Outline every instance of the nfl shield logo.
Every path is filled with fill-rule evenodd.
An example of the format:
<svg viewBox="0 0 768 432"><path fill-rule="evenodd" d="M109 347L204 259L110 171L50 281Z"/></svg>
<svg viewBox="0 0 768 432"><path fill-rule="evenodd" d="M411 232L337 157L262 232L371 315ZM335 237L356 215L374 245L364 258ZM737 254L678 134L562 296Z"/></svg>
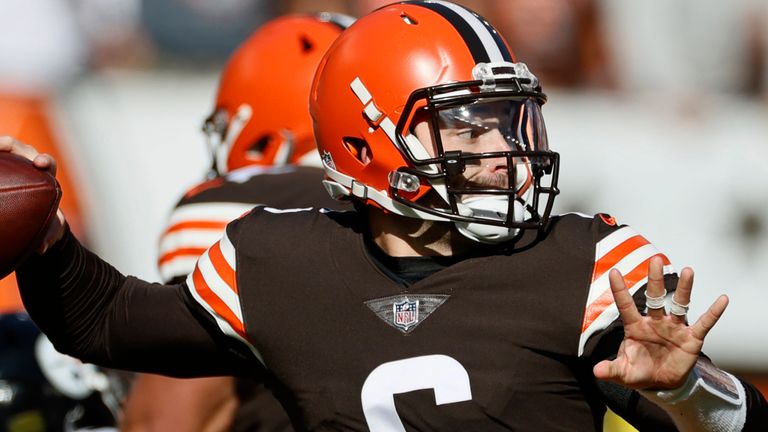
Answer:
<svg viewBox="0 0 768 432"><path fill-rule="evenodd" d="M395 326L406 331L412 326L418 323L418 319L419 301L409 301L406 297L403 302L393 303L393 310L394 320L393 322Z"/></svg>

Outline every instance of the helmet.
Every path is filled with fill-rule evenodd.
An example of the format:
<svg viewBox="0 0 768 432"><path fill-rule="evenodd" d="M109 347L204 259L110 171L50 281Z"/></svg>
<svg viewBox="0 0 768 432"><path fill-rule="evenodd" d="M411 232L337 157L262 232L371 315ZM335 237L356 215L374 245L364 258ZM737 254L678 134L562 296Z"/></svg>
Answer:
<svg viewBox="0 0 768 432"><path fill-rule="evenodd" d="M504 40L486 20L462 6L442 1L416 2L408 1L381 8L358 20L334 42L318 68L309 99L318 147L326 174L325 187L335 198L350 197L398 215L429 220L453 222L461 233L474 240L491 243L513 239L521 229L537 229L546 225L557 190L558 154L549 150L541 109L546 100L537 79L523 63L518 63ZM494 165L480 176L492 177L497 180L472 181L480 168Z"/></svg>
<svg viewBox="0 0 768 432"><path fill-rule="evenodd" d="M230 57L221 77L214 111L206 120L203 127L213 155L213 172L218 175L249 165L278 165L303 162L305 156L317 159L311 123L307 108L310 85L316 68L328 46L354 19L340 14L323 13L313 16L286 16L270 21L253 33Z"/></svg>
<svg viewBox="0 0 768 432"><path fill-rule="evenodd" d="M114 426L120 399L122 395L117 377L106 373L92 365L83 363L71 357L58 353L45 335L41 333L28 316L22 313L0 315L0 432L21 430L36 431L60 431L91 427L105 427Z"/></svg>

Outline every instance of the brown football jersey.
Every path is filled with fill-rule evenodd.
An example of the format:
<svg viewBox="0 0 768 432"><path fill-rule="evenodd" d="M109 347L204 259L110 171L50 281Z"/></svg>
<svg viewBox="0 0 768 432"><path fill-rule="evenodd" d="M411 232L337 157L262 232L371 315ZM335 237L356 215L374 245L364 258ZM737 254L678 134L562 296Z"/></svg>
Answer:
<svg viewBox="0 0 768 432"><path fill-rule="evenodd" d="M619 268L641 309L649 259L657 254L663 256L670 294L676 278L667 258L638 233L606 216L586 217L574 214L556 217L542 235L527 233L515 248L462 260L407 286L392 280L373 261L366 249L365 228L358 213L310 209L279 209L257 208L228 226L225 236L204 254L187 280L190 295L216 322L222 333L242 342L282 385L284 400L298 423L310 430L432 431L557 430L602 430L603 405L591 369L596 362L615 353L621 338L619 315L609 289L608 270Z"/></svg>

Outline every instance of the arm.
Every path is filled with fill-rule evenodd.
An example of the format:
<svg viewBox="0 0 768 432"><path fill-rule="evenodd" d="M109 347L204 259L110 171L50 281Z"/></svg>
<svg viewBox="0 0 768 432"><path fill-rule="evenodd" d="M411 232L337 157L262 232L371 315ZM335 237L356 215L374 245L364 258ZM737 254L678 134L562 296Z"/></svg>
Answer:
<svg viewBox="0 0 768 432"><path fill-rule="evenodd" d="M59 241L43 255L31 258L17 270L21 294L28 311L40 328L47 334L58 350L89 362L114 368L152 372L176 376L217 375L239 373L246 370L249 358L243 349L218 333L210 321L190 298L185 285L158 285L125 276L82 246L68 230Z"/></svg>
<svg viewBox="0 0 768 432"><path fill-rule="evenodd" d="M41 255L32 257L16 270L22 298L29 313L59 351L78 357L86 361L119 369L128 369L181 376L219 375L244 372L253 367L253 357L241 341L235 341L223 335L214 322L214 317L204 312L198 303L193 300L185 285L154 285L122 274L82 246L67 229L61 211L47 229L38 251ZM32 147L7 137L0 137L0 152L8 152L28 158L36 168L55 173L56 163L50 156L40 154Z"/></svg>

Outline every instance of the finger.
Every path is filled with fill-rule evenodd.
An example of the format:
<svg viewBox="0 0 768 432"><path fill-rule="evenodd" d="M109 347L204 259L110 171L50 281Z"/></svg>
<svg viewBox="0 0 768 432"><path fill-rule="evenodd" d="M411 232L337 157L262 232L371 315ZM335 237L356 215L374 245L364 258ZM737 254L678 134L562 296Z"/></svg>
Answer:
<svg viewBox="0 0 768 432"><path fill-rule="evenodd" d="M698 339L703 340L709 332L719 320L728 305L729 301L728 297L725 295L721 295L697 321L691 328L693 335Z"/></svg>
<svg viewBox="0 0 768 432"><path fill-rule="evenodd" d="M33 161L38 154L37 150L33 147L23 143L9 136L4 136L0 138L0 150L21 156L26 158Z"/></svg>
<svg viewBox="0 0 768 432"><path fill-rule="evenodd" d="M5 152L10 152L12 148L14 141L13 137L7 136L0 136L0 151Z"/></svg>
<svg viewBox="0 0 768 432"><path fill-rule="evenodd" d="M666 292L664 281L663 268L663 261L661 257L657 255L649 259L648 280L646 287L646 296L652 298L660 298L665 296ZM662 299L660 308L653 308L652 305L648 305L648 316L655 318L663 318L665 315L665 310L663 306L664 303Z"/></svg>
<svg viewBox="0 0 768 432"><path fill-rule="evenodd" d="M621 376L621 369L615 361L603 360L595 365L593 368L593 373L596 378L602 380L613 381L617 381Z"/></svg>
<svg viewBox="0 0 768 432"><path fill-rule="evenodd" d="M681 309L681 312L687 312L687 308L690 303L692 289L694 276L693 270L689 267L685 267L681 272L680 275L673 298L673 304L670 311L673 312L677 309ZM672 319L677 322L684 323L687 321L685 314L679 315L675 313L671 313Z"/></svg>
<svg viewBox="0 0 768 432"><path fill-rule="evenodd" d="M62 211L59 209L55 218L49 226L47 230L44 238L37 250L38 253L42 255L44 253L54 244L62 238L65 232L66 221Z"/></svg>
<svg viewBox="0 0 768 432"><path fill-rule="evenodd" d="M609 274L609 280L612 293L623 323L626 326L638 321L642 318L636 307L634 300L627 290L623 277L617 269L612 269Z"/></svg>
<svg viewBox="0 0 768 432"><path fill-rule="evenodd" d="M40 169L47 170L51 172L55 177L57 166L55 159L51 155L47 154L37 154L33 160L33 165Z"/></svg>

